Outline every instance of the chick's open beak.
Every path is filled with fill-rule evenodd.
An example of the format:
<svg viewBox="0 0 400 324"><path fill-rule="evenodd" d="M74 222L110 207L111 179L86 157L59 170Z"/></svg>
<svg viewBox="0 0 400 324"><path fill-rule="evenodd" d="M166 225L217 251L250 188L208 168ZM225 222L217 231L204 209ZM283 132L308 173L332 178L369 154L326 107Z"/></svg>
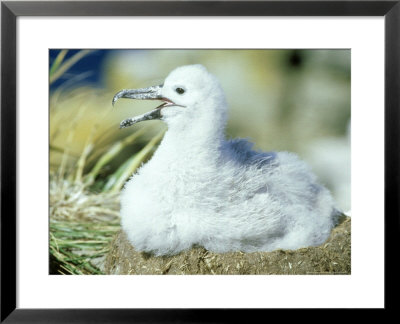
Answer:
<svg viewBox="0 0 400 324"><path fill-rule="evenodd" d="M120 128L124 128L132 125L139 122L147 120L161 119L161 108L165 107L169 105L174 105L171 101L161 95L162 85L139 89L125 89L118 92L113 98L112 103L114 107L115 102L121 98L137 99L146 100L161 100L165 102L153 110L144 114L134 117L123 120L120 124Z"/></svg>

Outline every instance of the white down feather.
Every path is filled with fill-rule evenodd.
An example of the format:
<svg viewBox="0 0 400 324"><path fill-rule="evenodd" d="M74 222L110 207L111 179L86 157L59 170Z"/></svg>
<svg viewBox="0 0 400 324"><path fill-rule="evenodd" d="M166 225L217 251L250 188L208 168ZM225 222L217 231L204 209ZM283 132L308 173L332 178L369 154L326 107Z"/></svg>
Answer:
<svg viewBox="0 0 400 324"><path fill-rule="evenodd" d="M178 67L166 78L162 91L165 97L184 107L176 106L162 109L162 118L168 125L168 130L153 157L134 174L126 184L121 194L121 217L122 227L135 249L160 255L171 255L198 245L215 252L241 251L245 252L268 251L280 248L291 249L322 244L326 240L335 224L338 214L329 191L318 183L316 178L307 165L294 154L286 152L258 152L252 150L252 144L243 139L228 141L223 137L228 111L223 91L217 79L201 65ZM184 87L186 91L182 96L173 91L177 86Z"/></svg>

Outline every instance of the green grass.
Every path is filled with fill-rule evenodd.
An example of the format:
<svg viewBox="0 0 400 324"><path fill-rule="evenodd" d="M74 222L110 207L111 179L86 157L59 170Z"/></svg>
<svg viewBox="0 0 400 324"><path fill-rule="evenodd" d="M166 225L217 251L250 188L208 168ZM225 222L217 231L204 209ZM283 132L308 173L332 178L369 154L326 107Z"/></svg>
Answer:
<svg viewBox="0 0 400 324"><path fill-rule="evenodd" d="M50 270L52 273L65 274L103 274L101 268L101 264L106 254L109 250L108 246L113 237L119 231L119 221L101 223L85 222L71 222L52 220L50 222L50 251L51 259Z"/></svg>

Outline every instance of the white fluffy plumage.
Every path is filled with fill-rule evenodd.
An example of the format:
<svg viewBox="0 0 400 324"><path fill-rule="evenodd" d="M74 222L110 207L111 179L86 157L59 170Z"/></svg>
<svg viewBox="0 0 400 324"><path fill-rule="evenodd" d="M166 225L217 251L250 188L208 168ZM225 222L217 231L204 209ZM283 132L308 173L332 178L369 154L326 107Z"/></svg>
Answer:
<svg viewBox="0 0 400 324"><path fill-rule="evenodd" d="M132 245L138 250L160 255L174 255L197 244L213 252L241 251L245 252L268 251L280 248L291 249L322 244L328 237L337 220L338 214L329 191L318 183L316 178L307 165L295 155L287 152L258 152L252 150L252 144L242 139L228 141L223 134L227 117L227 106L223 91L217 79L201 65L181 66L170 73L161 89L160 97L172 104L160 109L160 118L168 124L168 130L153 157L134 174L126 184L121 195L121 217L122 227ZM184 93L178 94L177 88L183 89Z"/></svg>

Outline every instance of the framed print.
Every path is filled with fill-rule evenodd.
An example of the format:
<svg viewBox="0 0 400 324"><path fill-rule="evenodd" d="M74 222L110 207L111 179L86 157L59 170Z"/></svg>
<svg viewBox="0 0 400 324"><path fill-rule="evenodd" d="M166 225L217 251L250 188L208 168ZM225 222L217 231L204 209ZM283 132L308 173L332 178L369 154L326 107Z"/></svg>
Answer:
<svg viewBox="0 0 400 324"><path fill-rule="evenodd" d="M3 1L2 5L1 190L1 320L7 322L54 322L209 321L218 322L233 321L238 312L261 312L271 308L394 308L392 294L398 280L394 272L395 238L399 233L398 183L399 145L399 25L400 5L398 1L94 1L88 2L72 1ZM245 216L264 214L275 216L267 228ZM313 173L290 154L274 152L293 151L312 166ZM230 141L220 134L226 125L227 138L250 137L248 141ZM187 208L202 221L197 223L180 211ZM310 216L314 210L327 217L327 223ZM257 182L261 173L273 179L265 185ZM218 222L207 216L206 210L218 211ZM214 109L201 111L199 101L206 102ZM168 150L167 141L175 128L177 134ZM140 178L127 179L140 167ZM171 206L170 221L162 225L168 211ZM130 217L140 209L137 223ZM167 136L162 122L153 119L161 119L168 124ZM313 180L315 172L325 186ZM154 99L162 101L160 106L151 105ZM131 183L142 182L140 191ZM126 99L150 99L148 103ZM146 165L158 166L149 172ZM284 181L285 169L291 177ZM178 146L185 156L180 158Z"/></svg>

